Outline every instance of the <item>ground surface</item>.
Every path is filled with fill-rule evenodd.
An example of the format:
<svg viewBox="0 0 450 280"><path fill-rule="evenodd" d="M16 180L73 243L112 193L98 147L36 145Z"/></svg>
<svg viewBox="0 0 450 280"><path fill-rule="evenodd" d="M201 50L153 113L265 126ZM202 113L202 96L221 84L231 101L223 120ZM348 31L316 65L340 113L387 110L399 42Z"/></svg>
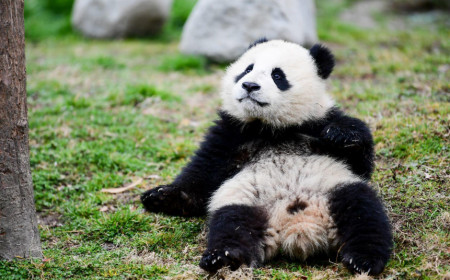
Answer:
<svg viewBox="0 0 450 280"><path fill-rule="evenodd" d="M183 56L177 52L178 40L170 38L113 42L83 40L77 36L27 42L27 57L31 163L45 259L41 261L0 262L0 279L107 279L203 279L209 277L197 267L205 244L205 220L180 218L143 213L138 198L143 190L171 181L195 150L205 131L215 118L215 110L219 107L218 89L224 66L210 65L202 59ZM437 12L398 14L378 12L373 15L376 24L368 29L342 22L339 16L345 7L341 1L317 1L319 37L335 52L338 64L329 84L330 89L343 109L369 123L376 141L377 168L373 177L373 184L385 201L393 224L395 236L395 253L380 279L441 279L450 276L449 144L450 88L450 43L448 15ZM226 277L230 279L339 279L351 277L344 267L333 259L322 262L302 262L279 258L256 270L242 269L234 273L222 271L211 279ZM101 192L105 188L118 188L134 182L134 188L115 194Z"/></svg>

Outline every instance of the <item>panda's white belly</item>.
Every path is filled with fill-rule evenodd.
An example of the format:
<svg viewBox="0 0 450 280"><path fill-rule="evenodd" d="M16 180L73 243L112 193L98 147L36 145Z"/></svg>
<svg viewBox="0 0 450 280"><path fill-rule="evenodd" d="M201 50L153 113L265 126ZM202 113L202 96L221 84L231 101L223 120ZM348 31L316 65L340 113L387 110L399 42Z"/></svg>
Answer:
<svg viewBox="0 0 450 280"><path fill-rule="evenodd" d="M303 259L319 251L327 251L335 239L334 225L328 207L327 192L338 185L362 180L350 171L344 164L326 156L314 155L305 156L293 154L280 154L272 151L268 151L261 155L258 160L250 164L229 180L225 181L212 197L209 206L210 213L224 206L235 204L263 207L268 214L269 224L264 244L265 252L265 259L269 258L275 254L280 247L291 256L299 257Z"/></svg>
<svg viewBox="0 0 450 280"><path fill-rule="evenodd" d="M229 204L258 205L269 207L278 201L286 199L291 200L297 196L306 194L323 195L338 184L360 181L362 180L350 171L344 164L326 156L315 155L303 156L292 154L276 154L275 152L269 151L259 157L257 161L248 165L241 171L233 177L223 183L221 187L216 191L211 200L209 206L209 211L211 212Z"/></svg>

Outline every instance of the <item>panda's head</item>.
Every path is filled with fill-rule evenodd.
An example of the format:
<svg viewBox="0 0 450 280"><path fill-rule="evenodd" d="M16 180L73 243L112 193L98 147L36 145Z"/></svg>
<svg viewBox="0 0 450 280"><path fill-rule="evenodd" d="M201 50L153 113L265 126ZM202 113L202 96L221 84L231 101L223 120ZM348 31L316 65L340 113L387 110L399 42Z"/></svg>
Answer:
<svg viewBox="0 0 450 280"><path fill-rule="evenodd" d="M268 125L275 127L284 127L303 123L304 121L323 118L334 103L331 97L326 91L325 80L332 71L334 64L334 58L328 49L320 45L315 45L309 51L297 44L276 40L268 41L263 39L254 43L238 60L229 66L223 81L222 88L223 110L242 121L247 122L259 120Z"/></svg>

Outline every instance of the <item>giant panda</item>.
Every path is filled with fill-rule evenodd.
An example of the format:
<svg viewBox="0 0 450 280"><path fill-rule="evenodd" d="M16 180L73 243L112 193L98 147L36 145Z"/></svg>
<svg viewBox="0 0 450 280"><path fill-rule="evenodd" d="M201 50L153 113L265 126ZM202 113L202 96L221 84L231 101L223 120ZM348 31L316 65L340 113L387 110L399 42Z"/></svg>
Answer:
<svg viewBox="0 0 450 280"><path fill-rule="evenodd" d="M189 163L171 184L157 187L142 194L141 201L148 211L180 216L209 216L209 228L207 248L200 261L200 267L212 274L226 265L233 270L243 265L257 267L278 254L301 260L326 253L332 260L339 259L352 272L376 275L382 272L389 258L393 244L390 224L381 201L368 183L374 167L373 140L369 129L361 120L345 115L336 105L327 91L325 82L334 67L334 57L324 45L315 45L309 50L297 44L279 40L262 40L256 42L235 62L227 68L222 85L221 95L223 103L218 120L209 130L202 144Z"/></svg>

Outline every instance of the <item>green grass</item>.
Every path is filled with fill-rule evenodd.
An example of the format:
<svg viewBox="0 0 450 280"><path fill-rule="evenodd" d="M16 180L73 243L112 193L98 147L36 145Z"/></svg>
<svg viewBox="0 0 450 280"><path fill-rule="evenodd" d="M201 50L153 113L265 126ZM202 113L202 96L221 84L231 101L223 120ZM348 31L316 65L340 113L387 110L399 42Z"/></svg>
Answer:
<svg viewBox="0 0 450 280"><path fill-rule="evenodd" d="M28 41L39 41L46 38L52 37L67 36L72 34L72 30L70 24L70 14L74 0L25 0L24 14L25 16L25 34Z"/></svg>
<svg viewBox="0 0 450 280"><path fill-rule="evenodd" d="M176 71L188 73L192 72L198 74L205 73L207 64L207 60L205 57L188 55L179 54L175 55L167 56L158 67L159 70L166 72Z"/></svg>
<svg viewBox="0 0 450 280"><path fill-rule="evenodd" d="M146 189L170 182L186 163L214 118L219 102L219 90L223 67L209 64L202 58L179 55L177 47L180 27L194 1L175 1L176 12L166 30L168 37L151 40L93 41L36 27L36 35L27 35L27 60L31 166L35 189L36 205L41 221L39 226L45 258L41 260L0 261L0 279L171 279L206 279L207 275L196 266L205 247L205 219L190 219L142 213L138 195ZM337 56L337 65L328 85L338 102L348 113L364 120L370 125L375 138L377 167L373 177L373 184L385 201L394 227L395 251L381 279L441 279L449 270L449 193L449 85L450 43L447 20L438 14L421 24L414 24L414 16L383 14L380 28L368 31L339 21L337 16L349 1L334 2L317 1L319 35ZM344 279L351 276L339 263L300 262L279 258L254 271L241 270L237 272L241 278L280 279ZM140 179L144 182L126 192L114 195L101 192L102 188L117 188ZM387 24L393 17L405 21L411 29L391 29ZM38 5L52 18L49 8L43 1Z"/></svg>

